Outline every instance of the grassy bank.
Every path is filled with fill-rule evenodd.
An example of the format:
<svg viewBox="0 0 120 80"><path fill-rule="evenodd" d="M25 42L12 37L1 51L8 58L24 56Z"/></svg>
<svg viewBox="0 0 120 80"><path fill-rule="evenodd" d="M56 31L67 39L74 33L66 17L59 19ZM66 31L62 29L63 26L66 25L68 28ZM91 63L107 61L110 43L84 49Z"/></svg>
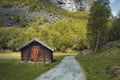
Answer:
<svg viewBox="0 0 120 80"><path fill-rule="evenodd" d="M55 56L54 58L56 61L52 63L48 64L38 63L29 63L27 62L21 63L20 59L3 58L0 59L0 80L32 80L34 79L41 74L48 70L49 70L58 64L62 60L64 56L57 56L57 57Z"/></svg>
<svg viewBox="0 0 120 80"><path fill-rule="evenodd" d="M120 66L120 51L119 53L120 48L113 48L108 50L107 50L99 54L95 55L78 56L76 58L80 63L84 69L86 73L87 79L88 80L119 80L114 78L116 75L111 73L107 73L107 69L114 66Z"/></svg>
<svg viewBox="0 0 120 80"><path fill-rule="evenodd" d="M10 52L0 52L0 59L20 59L21 57L21 56L20 52L14 52L10 51L12 52L8 51ZM75 56L79 53L77 51L73 51L71 52L55 52L54 51L53 56L57 57L56 56L58 57L61 56L66 56L71 55Z"/></svg>

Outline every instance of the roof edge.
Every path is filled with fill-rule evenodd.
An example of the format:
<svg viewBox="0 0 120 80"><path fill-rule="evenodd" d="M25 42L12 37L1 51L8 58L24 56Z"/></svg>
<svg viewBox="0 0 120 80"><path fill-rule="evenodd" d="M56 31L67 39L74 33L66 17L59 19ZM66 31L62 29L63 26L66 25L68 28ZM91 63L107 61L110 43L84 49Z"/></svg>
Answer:
<svg viewBox="0 0 120 80"><path fill-rule="evenodd" d="M50 47L42 41L37 39L38 38L35 38L31 40L30 41L25 43L23 46L16 48L17 51L21 51L20 50L28 45L34 41L38 42L38 43L52 51L54 51L54 49Z"/></svg>

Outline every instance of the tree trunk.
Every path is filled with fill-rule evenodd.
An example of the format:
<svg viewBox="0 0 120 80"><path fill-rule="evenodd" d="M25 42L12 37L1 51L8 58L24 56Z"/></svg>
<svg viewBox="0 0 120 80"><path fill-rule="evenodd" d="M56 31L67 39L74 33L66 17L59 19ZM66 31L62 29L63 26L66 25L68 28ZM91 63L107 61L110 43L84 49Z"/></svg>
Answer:
<svg viewBox="0 0 120 80"><path fill-rule="evenodd" d="M99 44L99 31L97 31L97 39L95 48L94 52L96 55L97 51Z"/></svg>

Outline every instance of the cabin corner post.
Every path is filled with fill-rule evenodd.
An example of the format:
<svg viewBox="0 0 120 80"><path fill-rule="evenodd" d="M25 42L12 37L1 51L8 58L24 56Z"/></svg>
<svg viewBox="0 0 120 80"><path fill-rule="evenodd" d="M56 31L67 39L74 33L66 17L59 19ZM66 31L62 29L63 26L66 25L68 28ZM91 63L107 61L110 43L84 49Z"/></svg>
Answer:
<svg viewBox="0 0 120 80"><path fill-rule="evenodd" d="M23 61L23 52L21 50L21 61Z"/></svg>
<svg viewBox="0 0 120 80"><path fill-rule="evenodd" d="M52 56L51 59L52 57L51 62L53 62L53 51L51 55Z"/></svg>
<svg viewBox="0 0 120 80"><path fill-rule="evenodd" d="M53 51L49 52L51 53L51 57L49 58L51 58L51 62L53 62Z"/></svg>

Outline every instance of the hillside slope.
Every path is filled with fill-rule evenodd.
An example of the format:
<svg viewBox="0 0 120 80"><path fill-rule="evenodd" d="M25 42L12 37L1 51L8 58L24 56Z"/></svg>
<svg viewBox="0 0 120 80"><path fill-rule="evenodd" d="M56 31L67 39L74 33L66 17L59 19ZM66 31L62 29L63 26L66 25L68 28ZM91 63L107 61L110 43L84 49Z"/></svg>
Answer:
<svg viewBox="0 0 120 80"><path fill-rule="evenodd" d="M44 0L34 1L28 0L24 1L20 0L12 1L10 0L4 1L5 0L1 1L0 6L1 7L0 10L0 17L4 26L24 26L22 27L26 26L26 24L22 24L23 22L28 24L34 22L35 22L41 25L42 24L50 23L54 23L60 19L65 18L75 18L84 19L88 18L88 14L85 12L70 12L60 8L61 7L56 6L49 2L49 0L47 1L48 0L42 1Z"/></svg>
<svg viewBox="0 0 120 80"><path fill-rule="evenodd" d="M63 51L71 49L74 50L78 50L87 46L87 41L86 43L87 37L86 39L87 28L86 30L88 19L87 21L88 17L89 17L87 12L70 12L60 8L60 7L57 6L50 3L45 0L33 1L35 0L28 0L22 1L24 0L18 0L14 1L8 0L6 1L2 0L1 4L0 13L1 13L0 16L2 20L3 25L4 26L0 27L0 48L1 50L6 49L14 50L30 40L34 38L37 38L43 41L47 44L53 47L57 50L59 51ZM8 3L9 2L11 3Z"/></svg>
<svg viewBox="0 0 120 80"><path fill-rule="evenodd" d="M61 6L62 8L72 12L81 11L89 11L92 4L94 0L50 0L52 3L58 6Z"/></svg>

